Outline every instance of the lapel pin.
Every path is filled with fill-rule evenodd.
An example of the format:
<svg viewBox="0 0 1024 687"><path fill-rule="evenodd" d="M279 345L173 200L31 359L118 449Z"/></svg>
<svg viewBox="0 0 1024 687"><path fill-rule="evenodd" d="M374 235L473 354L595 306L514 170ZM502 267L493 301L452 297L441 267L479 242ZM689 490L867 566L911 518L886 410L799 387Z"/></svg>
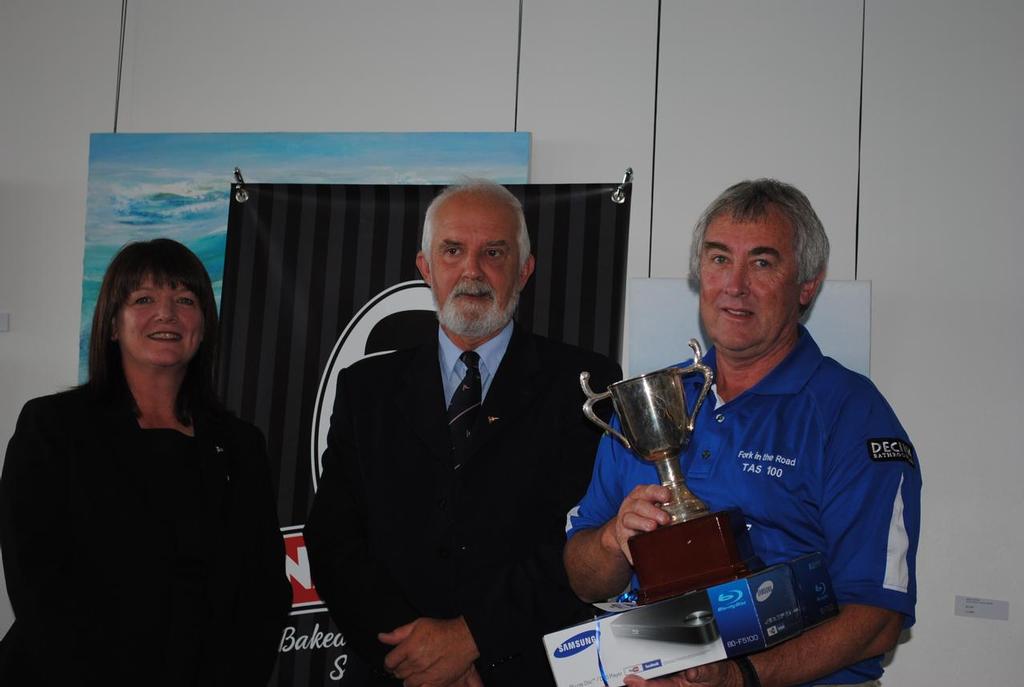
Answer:
<svg viewBox="0 0 1024 687"><path fill-rule="evenodd" d="M496 416L487 416L487 421L490 425L494 423L500 419L500 417Z"/></svg>
<svg viewBox="0 0 1024 687"><path fill-rule="evenodd" d="M215 445L215 449L218 454L224 452L224 450L221 446L217 445Z"/></svg>

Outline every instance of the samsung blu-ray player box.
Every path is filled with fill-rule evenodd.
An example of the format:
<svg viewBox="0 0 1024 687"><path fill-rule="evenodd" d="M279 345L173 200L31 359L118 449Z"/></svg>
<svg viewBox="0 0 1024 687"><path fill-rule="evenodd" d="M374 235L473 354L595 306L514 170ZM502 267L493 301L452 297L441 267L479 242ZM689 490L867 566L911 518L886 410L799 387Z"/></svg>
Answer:
<svg viewBox="0 0 1024 687"><path fill-rule="evenodd" d="M812 554L770 567L742 578L654 603L604 615L594 620L546 635L543 642L558 687L615 687L623 685L624 677L631 674L651 678L767 648L799 634L806 629L836 614L838 610L828 573L820 554Z"/></svg>

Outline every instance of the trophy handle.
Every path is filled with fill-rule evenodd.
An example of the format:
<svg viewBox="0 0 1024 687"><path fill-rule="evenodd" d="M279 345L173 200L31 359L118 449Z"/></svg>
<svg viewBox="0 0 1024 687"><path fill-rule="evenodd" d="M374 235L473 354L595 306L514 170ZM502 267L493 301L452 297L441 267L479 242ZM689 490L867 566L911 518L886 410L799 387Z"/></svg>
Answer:
<svg viewBox="0 0 1024 687"><path fill-rule="evenodd" d="M691 413L690 413L686 428L689 435L693 433L696 416L708 393L713 382L714 374L710 367L702 362L702 351L699 342L695 339L690 339L688 344L694 354L693 364L678 371L680 375L684 376L693 372L701 372L704 377L704 384Z"/></svg>
<svg viewBox="0 0 1024 687"><path fill-rule="evenodd" d="M598 402L611 397L611 392L607 390L601 393L595 393L591 388L589 384L590 374L587 370L580 373L580 385L587 399L583 407L583 413L589 420L618 439L627 449L632 450L631 444L624 436L602 420L593 410L593 406Z"/></svg>

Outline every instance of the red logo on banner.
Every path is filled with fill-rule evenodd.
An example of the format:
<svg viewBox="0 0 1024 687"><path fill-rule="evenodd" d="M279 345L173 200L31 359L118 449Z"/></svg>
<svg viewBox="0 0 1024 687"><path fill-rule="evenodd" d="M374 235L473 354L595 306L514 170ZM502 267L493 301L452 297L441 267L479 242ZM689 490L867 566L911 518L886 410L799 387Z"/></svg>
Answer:
<svg viewBox="0 0 1024 687"><path fill-rule="evenodd" d="M317 612L326 610L316 591L312 581L308 555L301 528L288 527L282 528L285 545L286 558L285 563L287 577L291 583L293 596L292 607L292 614Z"/></svg>

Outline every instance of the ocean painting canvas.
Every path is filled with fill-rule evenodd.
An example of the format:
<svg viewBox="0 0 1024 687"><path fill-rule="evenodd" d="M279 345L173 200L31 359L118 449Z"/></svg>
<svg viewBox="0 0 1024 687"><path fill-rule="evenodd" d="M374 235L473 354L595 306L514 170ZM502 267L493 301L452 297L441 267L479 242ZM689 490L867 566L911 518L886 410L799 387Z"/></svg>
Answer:
<svg viewBox="0 0 1024 687"><path fill-rule="evenodd" d="M528 183L530 134L522 132L425 132L421 133L208 133L186 134L92 134L90 144L80 338L79 379L86 379L89 329L103 274L116 252L127 242L166 237L181 241L201 258L210 275L219 305L221 289L230 191L235 166L240 168L247 183L448 184L465 177L486 178L509 184Z"/></svg>

